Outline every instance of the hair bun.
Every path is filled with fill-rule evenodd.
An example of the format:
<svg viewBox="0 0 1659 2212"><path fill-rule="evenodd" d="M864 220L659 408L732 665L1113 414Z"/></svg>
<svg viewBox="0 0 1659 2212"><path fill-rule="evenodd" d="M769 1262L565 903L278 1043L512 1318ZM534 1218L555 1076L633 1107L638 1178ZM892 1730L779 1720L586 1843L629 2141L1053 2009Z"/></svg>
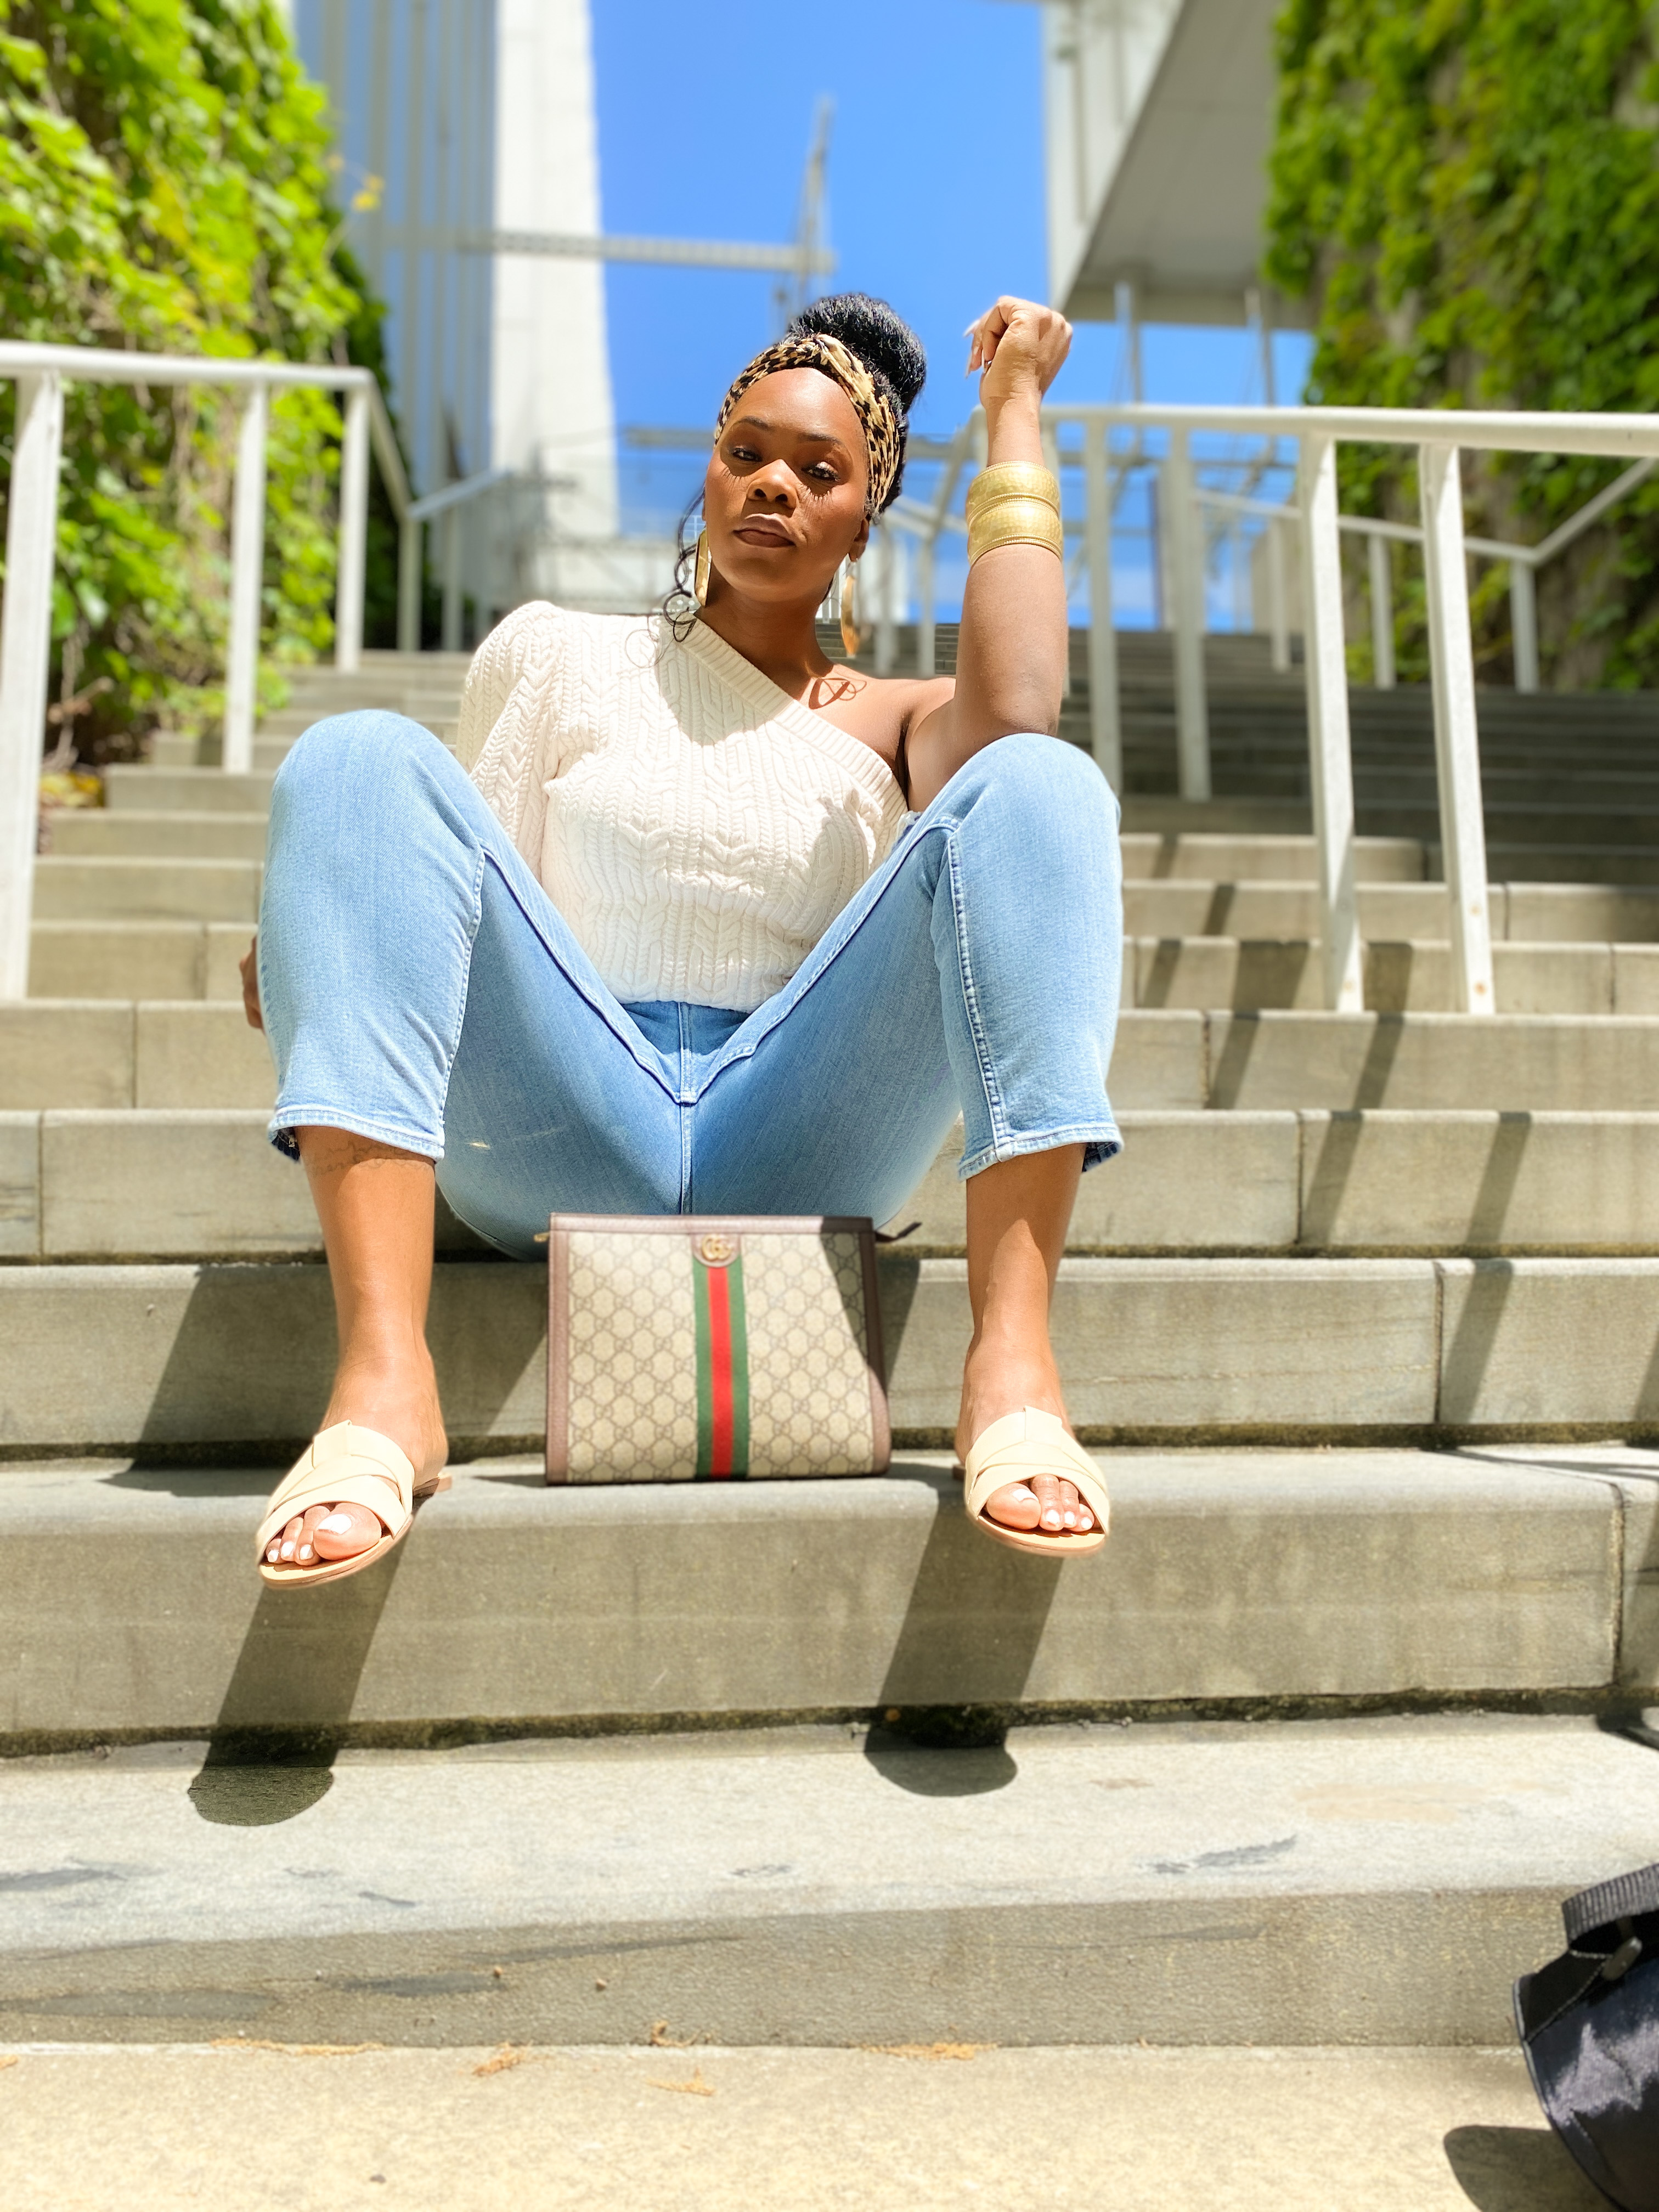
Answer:
<svg viewBox="0 0 1659 2212"><path fill-rule="evenodd" d="M907 416L925 383L927 367L925 350L915 332L887 302L857 292L830 295L812 301L793 319L787 328L790 335L826 334L837 339L890 387L902 416Z"/></svg>

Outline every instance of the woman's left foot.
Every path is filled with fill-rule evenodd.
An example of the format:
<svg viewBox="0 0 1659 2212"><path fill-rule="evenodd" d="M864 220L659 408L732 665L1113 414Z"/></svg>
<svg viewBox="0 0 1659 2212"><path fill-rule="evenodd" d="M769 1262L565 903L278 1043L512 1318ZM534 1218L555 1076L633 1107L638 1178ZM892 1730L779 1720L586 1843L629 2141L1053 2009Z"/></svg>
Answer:
<svg viewBox="0 0 1659 2212"><path fill-rule="evenodd" d="M977 1346L970 1350L964 1373L961 1416L956 1434L957 1461L964 1465L969 1450L994 1422L1027 1406L1053 1414L1068 1427L1059 1377L1051 1357L1042 1359L991 1352ZM1059 1538L1093 1534L1097 1519L1073 1482L1058 1475L1039 1474L1030 1480L1010 1483L993 1492L982 1509L986 1517L1012 1531Z"/></svg>

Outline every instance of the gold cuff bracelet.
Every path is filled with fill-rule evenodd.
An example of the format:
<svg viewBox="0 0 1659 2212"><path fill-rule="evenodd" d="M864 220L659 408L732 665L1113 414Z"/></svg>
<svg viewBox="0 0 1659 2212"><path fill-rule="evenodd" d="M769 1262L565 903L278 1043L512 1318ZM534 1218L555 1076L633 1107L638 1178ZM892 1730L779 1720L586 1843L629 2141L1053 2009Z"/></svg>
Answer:
<svg viewBox="0 0 1659 2212"><path fill-rule="evenodd" d="M1055 476L1046 467L1030 464L1002 464L981 469L970 483L966 495L965 513L969 524L988 506L1008 499L1040 500L1058 512L1060 508L1060 488Z"/></svg>
<svg viewBox="0 0 1659 2212"><path fill-rule="evenodd" d="M969 568L987 552L1004 544L1024 543L1042 545L1063 559L1063 538L1060 516L1055 508L1038 498L1004 498L975 515L969 525L968 553Z"/></svg>

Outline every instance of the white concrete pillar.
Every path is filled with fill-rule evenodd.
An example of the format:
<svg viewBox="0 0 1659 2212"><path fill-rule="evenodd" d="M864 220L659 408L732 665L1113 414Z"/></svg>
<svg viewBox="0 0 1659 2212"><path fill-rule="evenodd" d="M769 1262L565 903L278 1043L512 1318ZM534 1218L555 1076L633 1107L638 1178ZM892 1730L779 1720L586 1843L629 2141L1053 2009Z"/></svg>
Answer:
<svg viewBox="0 0 1659 2212"><path fill-rule="evenodd" d="M575 480L572 489L547 494L565 538L613 538L618 526L614 416L607 347L604 268L599 262L507 256L495 264L493 334L491 465ZM497 0L495 225L505 229L592 234L603 230L588 0ZM532 556L543 567L534 586L568 599L605 601L608 582L603 566L568 544Z"/></svg>

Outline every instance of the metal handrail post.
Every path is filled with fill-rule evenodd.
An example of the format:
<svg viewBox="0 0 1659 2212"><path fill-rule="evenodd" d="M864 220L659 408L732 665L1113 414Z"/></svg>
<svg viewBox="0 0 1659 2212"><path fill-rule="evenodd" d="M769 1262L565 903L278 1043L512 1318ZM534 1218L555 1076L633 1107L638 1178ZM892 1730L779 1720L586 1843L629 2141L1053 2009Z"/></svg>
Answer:
<svg viewBox="0 0 1659 2212"><path fill-rule="evenodd" d="M441 648L447 653L458 652L461 648L462 617L459 507L450 507L442 513L440 521L440 540L442 575L441 629Z"/></svg>
<svg viewBox="0 0 1659 2212"><path fill-rule="evenodd" d="M252 385L240 422L233 507L231 604L227 665L222 762L226 772L246 772L252 767L262 601L269 388L263 383Z"/></svg>
<svg viewBox="0 0 1659 2212"><path fill-rule="evenodd" d="M1090 584L1091 624L1089 650L1091 740L1094 759L1112 788L1121 793L1123 783L1120 694L1111 570L1112 500L1104 427L1088 422L1084 426L1085 524Z"/></svg>
<svg viewBox="0 0 1659 2212"><path fill-rule="evenodd" d="M1164 473L1173 605L1171 611L1175 666L1178 781L1181 798L1192 801L1207 800L1212 795L1209 738L1204 664L1203 575L1189 440L1185 428L1173 429Z"/></svg>
<svg viewBox="0 0 1659 2212"><path fill-rule="evenodd" d="M422 588L422 520L406 513L400 521L398 547L398 649L401 653L412 653L419 651Z"/></svg>
<svg viewBox="0 0 1659 2212"><path fill-rule="evenodd" d="M875 673L884 677L892 674L897 659L895 618L896 550L896 539L890 529L884 526L875 531L872 550L876 553L876 576Z"/></svg>
<svg viewBox="0 0 1659 2212"><path fill-rule="evenodd" d="M359 386L349 390L345 404L341 453L337 571L335 665L339 672L352 673L360 669L363 637L369 477L370 405L368 386Z"/></svg>
<svg viewBox="0 0 1659 2212"><path fill-rule="evenodd" d="M1510 562L1510 588L1515 689L1520 693L1535 694L1539 688L1539 660L1534 563L1517 558Z"/></svg>
<svg viewBox="0 0 1659 2212"><path fill-rule="evenodd" d="M1285 522L1271 518L1266 526L1265 539L1273 670L1278 673L1287 673L1291 667L1285 562Z"/></svg>
<svg viewBox="0 0 1659 2212"><path fill-rule="evenodd" d="M1058 491L1061 483L1061 463L1057 429L1052 418L1045 416L1041 422L1040 434L1044 465L1053 477ZM1067 594L1067 640L1062 674L1062 699L1069 699L1073 692L1069 627L1069 594Z"/></svg>
<svg viewBox="0 0 1659 2212"><path fill-rule="evenodd" d="M1325 1006L1340 1012L1363 1010L1364 991L1357 904L1354 809L1343 613L1335 444L1329 436L1308 436L1303 442L1301 469L1304 653L1313 817L1316 848Z"/></svg>
<svg viewBox="0 0 1659 2212"><path fill-rule="evenodd" d="M1437 442L1420 445L1419 454L1443 863L1450 908L1454 1010L1491 1014L1495 1006L1478 732L1458 447Z"/></svg>
<svg viewBox="0 0 1659 2212"><path fill-rule="evenodd" d="M1368 536L1368 572L1374 667L1373 682L1376 690L1395 689L1396 673L1391 568L1388 541L1378 533Z"/></svg>
<svg viewBox="0 0 1659 2212"><path fill-rule="evenodd" d="M920 678L932 678L936 672L936 585L935 574L937 533L931 531L919 538L917 556L917 673Z"/></svg>
<svg viewBox="0 0 1659 2212"><path fill-rule="evenodd" d="M16 380L15 428L9 493L3 607L0 611L0 1001L21 1000L27 995L41 768L49 675L58 496L64 417L63 381L56 372L19 375Z"/></svg>

